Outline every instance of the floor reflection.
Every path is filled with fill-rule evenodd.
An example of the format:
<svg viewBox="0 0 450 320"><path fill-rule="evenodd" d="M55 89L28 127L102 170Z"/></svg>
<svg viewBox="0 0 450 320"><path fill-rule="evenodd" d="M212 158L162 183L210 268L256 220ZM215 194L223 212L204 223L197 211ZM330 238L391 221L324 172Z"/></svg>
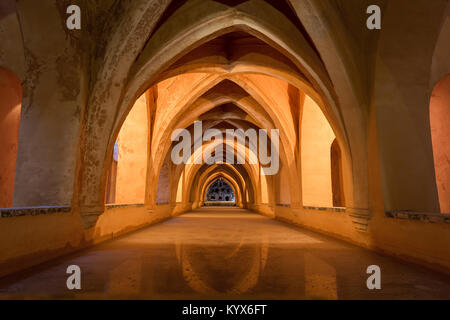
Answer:
<svg viewBox="0 0 450 320"><path fill-rule="evenodd" d="M103 299L107 298L130 299L385 299L450 299L450 282L449 277L397 261L351 245L235 208L207 208L139 231L116 240L99 245L74 255L55 260L28 271L0 280L0 298L48 298ZM368 290L366 286L366 267L373 264L381 266L383 273L383 290L376 292ZM73 264L80 266L82 273L82 291L69 291L66 287L66 267Z"/></svg>
<svg viewBox="0 0 450 320"><path fill-rule="evenodd" d="M183 277L186 282L195 292L202 294L227 294L237 295L246 293L257 285L266 264L268 255L268 240L263 238L260 244L247 244L244 237L241 242L232 246L209 246L185 245L179 242L176 246L177 257Z"/></svg>

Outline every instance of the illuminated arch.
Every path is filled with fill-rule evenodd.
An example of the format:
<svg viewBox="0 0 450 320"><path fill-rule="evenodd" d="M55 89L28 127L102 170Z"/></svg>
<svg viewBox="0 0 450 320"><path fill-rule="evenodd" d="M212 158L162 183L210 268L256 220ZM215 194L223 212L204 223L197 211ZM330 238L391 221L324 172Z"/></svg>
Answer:
<svg viewBox="0 0 450 320"><path fill-rule="evenodd" d="M112 143L123 118L136 98L157 80L158 75L189 50L219 35L236 30L243 30L254 36L263 40L289 58L305 76L319 96L323 98L324 104L331 116L335 117L340 128L338 132L339 138L346 141L344 128L334 95L331 83L320 59L308 42L294 25L287 21L283 14L264 2L251 0L232 8L222 5L212 5L194 0L187 6L182 6L176 14L194 9L188 16L190 20L182 30L170 28L171 23L177 18L173 16L163 23L150 39L129 73L127 84L124 88L122 80L117 82L118 90L113 94L104 95L102 87L94 86L94 91L91 96L87 127L86 139L83 145L85 163L81 168L81 176L90 177L90 183L80 186L80 210L86 221L95 219L101 209L97 196L104 187L106 173L90 163L103 163L112 152ZM129 54L117 63L122 67L131 66L132 61ZM282 22L277 28L271 27L271 23L265 23L275 17ZM200 12L203 7L210 13L206 16L198 18L193 12ZM102 126L96 126L97 118L101 113L103 118ZM346 159L353 163L355 154L348 153ZM98 140L109 140L107 146L99 145ZM262 10L255 10L256 14L250 13L255 6ZM358 198L365 198L364 193L359 192ZM110 113L111 106L118 112ZM162 47L161 38L167 39ZM127 39L121 46L127 46ZM288 162L288 166L294 166L294 163ZM112 78L107 73L106 78Z"/></svg>

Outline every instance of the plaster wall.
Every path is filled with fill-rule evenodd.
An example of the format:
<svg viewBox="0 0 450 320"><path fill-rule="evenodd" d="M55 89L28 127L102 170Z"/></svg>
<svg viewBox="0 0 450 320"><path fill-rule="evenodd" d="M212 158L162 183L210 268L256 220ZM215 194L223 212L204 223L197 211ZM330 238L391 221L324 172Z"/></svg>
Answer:
<svg viewBox="0 0 450 320"><path fill-rule="evenodd" d="M420 212L439 212L439 203L434 172L434 166L429 119L430 78L434 50L441 26L441 19L431 18L444 12L448 1L435 1L431 3L425 0L415 1L414 6L410 6L410 2L405 0L389 1L379 40L374 76L373 102L376 112L382 184L386 210L406 210ZM415 36L405 36L407 34Z"/></svg>
<svg viewBox="0 0 450 320"><path fill-rule="evenodd" d="M309 206L333 207L332 192L331 167L330 148L335 136L327 120L319 107L311 98L307 96L304 102L301 129L301 152L302 174L303 205Z"/></svg>
<svg viewBox="0 0 450 320"><path fill-rule="evenodd" d="M23 79L25 75L25 59L24 48L21 33L21 29L17 14L16 1L14 0L2 0L0 3L0 43L2 44L0 48L0 66L6 67L13 72L18 75L19 78Z"/></svg>
<svg viewBox="0 0 450 320"><path fill-rule="evenodd" d="M85 87L86 75L86 65L83 65L83 52L78 38L67 35L65 21L66 13L61 11L58 2L47 0L40 1L38 7L33 0L16 1L17 16L20 22L20 37L23 42L26 77L22 77L23 85L23 99L13 205L19 207L26 206L71 205L75 182L75 173L78 151L80 121L86 95ZM12 51L20 55L20 48Z"/></svg>
<svg viewBox="0 0 450 320"><path fill-rule="evenodd" d="M184 100L189 97L189 93L193 92L207 76L207 74L199 73L190 73L176 76L160 82L157 86L156 108L155 115L155 127L153 131L152 146L152 150L157 150L161 141L157 139L163 130L166 129L169 124L170 115L177 111L180 105L189 102ZM155 158L157 155L153 155Z"/></svg>
<svg viewBox="0 0 450 320"><path fill-rule="evenodd" d="M439 271L450 273L450 247L444 244L450 242L450 230L447 223L433 223L421 221L394 219L386 217L383 212L374 212L369 229L365 232L360 232L355 229L351 218L346 212L337 212L332 209L323 210L301 209L293 209L282 206L275 206L276 219L292 224L300 226L341 239L348 242L385 254L393 256L409 262L414 262Z"/></svg>
<svg viewBox="0 0 450 320"><path fill-rule="evenodd" d="M261 196L261 200L262 204L268 204L269 202L269 198L268 191L269 193L268 187L267 176L265 176L261 175L260 178Z"/></svg>
<svg viewBox="0 0 450 320"><path fill-rule="evenodd" d="M119 147L119 157L117 170L116 191L116 203L121 204L131 204L144 203L147 167L148 133L148 126L147 107L145 95L142 95L136 102L127 117L122 127L117 140Z"/></svg>
<svg viewBox="0 0 450 320"><path fill-rule="evenodd" d="M276 191L275 189L276 195L276 203L279 204L289 204L291 203L290 194L290 189L288 172L285 167L286 166L281 166L279 173L279 174L276 175Z"/></svg>
<svg viewBox="0 0 450 320"><path fill-rule="evenodd" d="M394 219L388 218L380 214L375 214L371 222L369 238L370 244L369 248L385 253L396 256L404 260L424 265L431 268L450 273L450 246L446 245L450 240L450 232L449 223L436 223L410 219Z"/></svg>
<svg viewBox="0 0 450 320"><path fill-rule="evenodd" d="M447 40L450 39L450 2L447 3L447 8L444 12L440 32L436 43L432 60L430 82L430 86L433 87L446 75L450 73L450 41Z"/></svg>

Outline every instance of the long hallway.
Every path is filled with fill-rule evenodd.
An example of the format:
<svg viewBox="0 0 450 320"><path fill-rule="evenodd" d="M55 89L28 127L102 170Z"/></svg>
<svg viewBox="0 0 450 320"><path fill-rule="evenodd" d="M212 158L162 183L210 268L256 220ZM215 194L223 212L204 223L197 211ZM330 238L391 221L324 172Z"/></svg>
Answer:
<svg viewBox="0 0 450 320"><path fill-rule="evenodd" d="M146 299L209 299L213 298L244 299L450 299L450 281L449 277L412 265L401 262L326 236L278 222L242 209L210 207L201 209L143 229L122 237L47 263L0 280L0 299L11 298L101 299L105 298ZM81 267L81 290L69 291L66 287L66 270L71 264ZM378 265L381 269L382 289L370 291L366 286L367 275L366 270L369 265Z"/></svg>

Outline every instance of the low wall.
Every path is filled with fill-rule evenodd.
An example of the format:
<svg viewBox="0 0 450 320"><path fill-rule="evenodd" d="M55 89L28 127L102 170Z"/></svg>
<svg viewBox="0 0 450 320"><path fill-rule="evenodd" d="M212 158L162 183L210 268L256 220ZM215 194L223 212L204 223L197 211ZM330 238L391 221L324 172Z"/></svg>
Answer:
<svg viewBox="0 0 450 320"><path fill-rule="evenodd" d="M83 229L81 218L78 213L66 208L28 208L20 210L2 210L2 216L0 220L0 277L19 271L55 258L119 236L138 229L161 221L170 218L172 210L170 205L157 206L153 208L142 205L128 205L116 206L107 206L105 211L99 218L95 227L87 230Z"/></svg>
<svg viewBox="0 0 450 320"><path fill-rule="evenodd" d="M394 255L404 260L411 262L418 263L437 270L450 274L450 215L424 214L417 213L404 217L400 216L392 217L376 215L371 222L371 227L372 231L370 235L371 247L380 252Z"/></svg>
<svg viewBox="0 0 450 320"><path fill-rule="evenodd" d="M354 221L345 210L333 208L308 208L293 209L283 206L275 206L275 213L276 219L335 237L380 253L396 257L406 261L416 263L441 272L450 273L450 215L415 213L394 214L382 212L374 212L369 222L367 231L362 232L354 227Z"/></svg>

